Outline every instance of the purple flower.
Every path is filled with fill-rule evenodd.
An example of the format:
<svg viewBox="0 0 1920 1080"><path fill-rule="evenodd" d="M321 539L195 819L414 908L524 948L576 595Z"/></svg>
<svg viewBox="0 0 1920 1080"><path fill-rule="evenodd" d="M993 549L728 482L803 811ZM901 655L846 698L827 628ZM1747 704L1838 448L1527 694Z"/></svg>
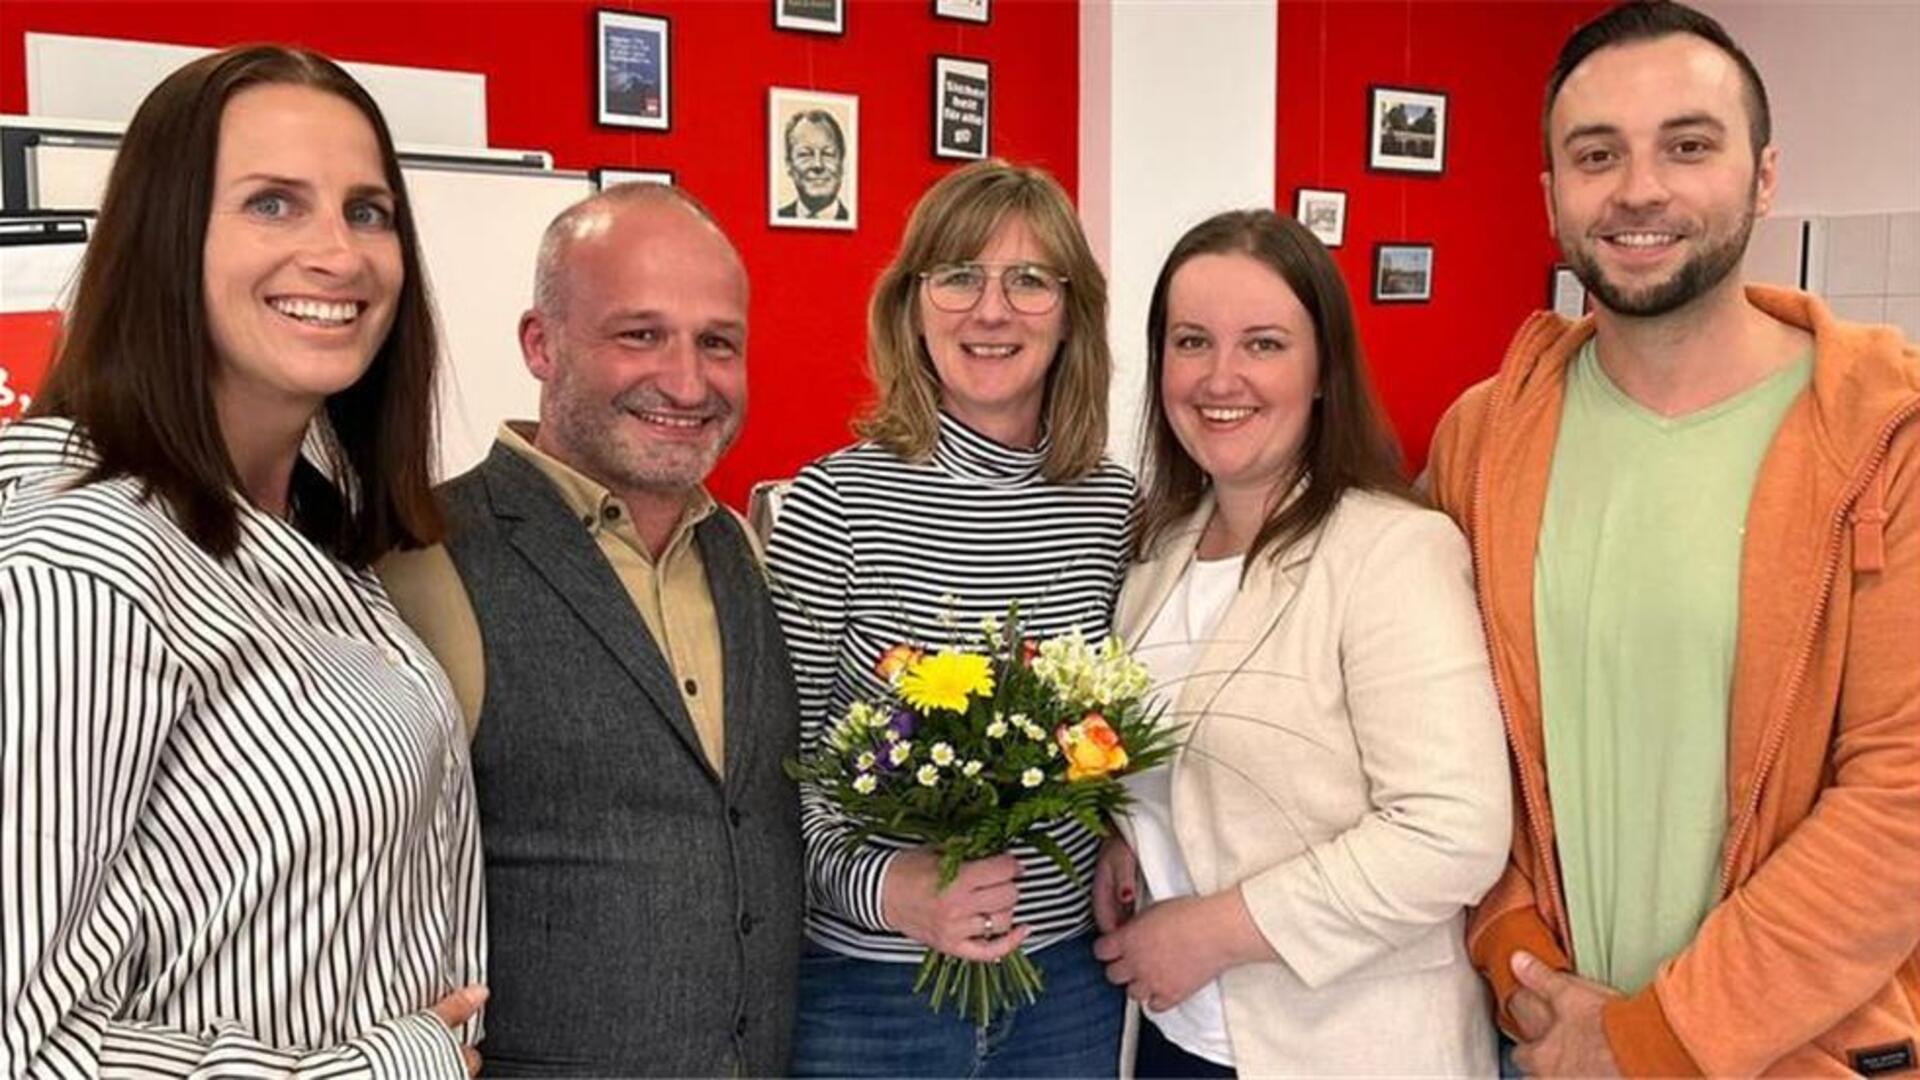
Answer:
<svg viewBox="0 0 1920 1080"><path fill-rule="evenodd" d="M917 726L918 718L913 712L904 708L898 708L892 714L888 724L888 729L892 731L901 739L906 739L911 737Z"/></svg>

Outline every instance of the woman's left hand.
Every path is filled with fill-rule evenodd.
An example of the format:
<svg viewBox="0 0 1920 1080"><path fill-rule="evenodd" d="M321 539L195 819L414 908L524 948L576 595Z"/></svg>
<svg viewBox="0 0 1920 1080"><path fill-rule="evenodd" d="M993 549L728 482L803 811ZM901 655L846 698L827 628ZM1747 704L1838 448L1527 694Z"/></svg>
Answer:
<svg viewBox="0 0 1920 1080"><path fill-rule="evenodd" d="M1095 957L1105 962L1108 981L1126 987L1128 996L1155 1011L1164 1011L1185 1000L1228 968L1244 962L1273 958L1272 950L1255 926L1236 887L1204 897L1183 897L1153 904L1114 931L1095 940Z"/></svg>

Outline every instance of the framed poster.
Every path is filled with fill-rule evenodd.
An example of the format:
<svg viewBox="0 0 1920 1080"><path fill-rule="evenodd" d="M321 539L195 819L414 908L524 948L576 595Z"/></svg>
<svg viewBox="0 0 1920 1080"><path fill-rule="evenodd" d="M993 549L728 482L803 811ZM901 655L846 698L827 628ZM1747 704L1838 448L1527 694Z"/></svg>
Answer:
<svg viewBox="0 0 1920 1080"><path fill-rule="evenodd" d="M933 13L938 18L986 24L990 21L990 0L933 0Z"/></svg>
<svg viewBox="0 0 1920 1080"><path fill-rule="evenodd" d="M671 185L675 182L674 172L666 170L637 170L615 167L600 167L593 170L592 174L596 189L602 191L617 185L629 183L651 183Z"/></svg>
<svg viewBox="0 0 1920 1080"><path fill-rule="evenodd" d="M770 226L853 231L857 226L858 202L858 97L774 86L768 90L768 196Z"/></svg>
<svg viewBox="0 0 1920 1080"><path fill-rule="evenodd" d="M1343 244L1347 199L1347 192L1339 190L1302 188L1297 190L1295 218L1328 249L1338 248Z"/></svg>
<svg viewBox="0 0 1920 1080"><path fill-rule="evenodd" d="M1447 95L1440 92L1374 85L1370 90L1368 167L1373 170L1437 175L1444 172L1448 105Z"/></svg>
<svg viewBox="0 0 1920 1080"><path fill-rule="evenodd" d="M772 0L774 25L779 29L839 35L845 32L845 0Z"/></svg>
<svg viewBox="0 0 1920 1080"><path fill-rule="evenodd" d="M988 157L990 141L990 66L986 61L950 56L936 56L934 62L934 155L941 158L980 159Z"/></svg>
<svg viewBox="0 0 1920 1080"><path fill-rule="evenodd" d="M665 131L670 129L670 25L665 17L598 9L595 22L597 103L597 121L603 125Z"/></svg>
<svg viewBox="0 0 1920 1080"><path fill-rule="evenodd" d="M1431 300L1434 250L1433 245L1420 243L1382 244L1374 246L1373 301L1381 303L1423 303Z"/></svg>

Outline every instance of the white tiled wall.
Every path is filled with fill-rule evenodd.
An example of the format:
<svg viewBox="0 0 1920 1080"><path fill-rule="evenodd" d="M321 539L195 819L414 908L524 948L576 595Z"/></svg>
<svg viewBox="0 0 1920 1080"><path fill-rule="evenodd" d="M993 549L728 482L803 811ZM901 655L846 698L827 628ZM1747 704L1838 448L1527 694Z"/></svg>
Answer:
<svg viewBox="0 0 1920 1080"><path fill-rule="evenodd" d="M1891 323L1901 327L1910 340L1920 340L1920 211L1879 214L1865 214L1812 218L1808 233L1807 288L1824 296L1837 315L1858 321Z"/></svg>

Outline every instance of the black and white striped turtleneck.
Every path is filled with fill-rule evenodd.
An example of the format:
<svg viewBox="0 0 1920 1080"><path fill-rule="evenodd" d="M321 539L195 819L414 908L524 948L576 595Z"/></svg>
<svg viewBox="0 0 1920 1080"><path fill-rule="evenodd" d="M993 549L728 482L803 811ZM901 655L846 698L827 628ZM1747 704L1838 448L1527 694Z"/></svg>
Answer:
<svg viewBox="0 0 1920 1080"><path fill-rule="evenodd" d="M424 1010L454 988L484 979L484 919L477 822L459 718L443 674L398 617L372 573L345 568L276 517L243 508L239 551L226 561L209 557L128 477L76 487L94 458L69 421L33 419L0 430L0 995L0 1075L464 1076L457 1038Z"/></svg>
<svg viewBox="0 0 1920 1080"><path fill-rule="evenodd" d="M1040 472L1046 446L1026 451L1000 445L942 413L937 444L927 463L911 463L874 444L862 442L803 468L786 496L768 548L775 599L794 664L802 714L802 748L809 751L855 698L872 699L886 690L873 671L880 654L897 643L938 646L973 633L984 616L1002 617L1017 600L1030 635L1047 638L1077 626L1090 637L1105 636L1123 568L1136 485L1125 469L1104 460L1090 476L1071 484L1050 484ZM922 947L884 925L880 883L893 855L912 844L878 839L855 851L842 850L845 823L825 800L803 791L803 821L811 894L807 931L814 943L846 955L885 961L917 961ZM1092 923L1089 894L1032 847L1014 849L1023 864L1015 923L1033 926L1029 952L1078 934ZM1090 881L1098 839L1072 824L1058 824L1050 832Z"/></svg>

